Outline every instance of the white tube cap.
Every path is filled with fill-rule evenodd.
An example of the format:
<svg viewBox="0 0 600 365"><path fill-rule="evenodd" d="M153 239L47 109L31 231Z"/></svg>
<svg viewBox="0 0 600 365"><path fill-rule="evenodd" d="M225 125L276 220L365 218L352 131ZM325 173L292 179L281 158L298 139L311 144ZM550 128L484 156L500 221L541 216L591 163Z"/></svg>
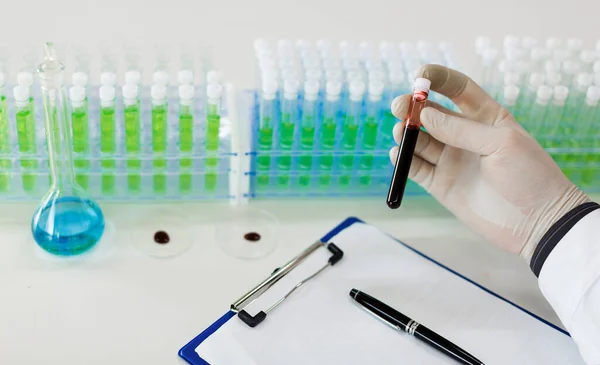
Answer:
<svg viewBox="0 0 600 365"><path fill-rule="evenodd" d="M284 97L289 100L290 99L296 99L300 85L299 81L294 79L289 79L284 81Z"/></svg>
<svg viewBox="0 0 600 365"><path fill-rule="evenodd" d="M566 86L562 85L558 85L553 88L553 98L555 101L564 102L567 98L569 93L569 89Z"/></svg>
<svg viewBox="0 0 600 365"><path fill-rule="evenodd" d="M375 70L370 72L369 71L368 76L369 82L375 82L375 81L383 83L385 79L385 75L382 71L376 70Z"/></svg>
<svg viewBox="0 0 600 365"><path fill-rule="evenodd" d="M539 47L532 47L530 51L530 57L532 61L537 62L544 60L548 58L550 54L547 49Z"/></svg>
<svg viewBox="0 0 600 365"><path fill-rule="evenodd" d="M88 77L86 73L79 71L78 72L74 72L72 75L72 84L75 86L79 86L86 87L88 84Z"/></svg>
<svg viewBox="0 0 600 365"><path fill-rule="evenodd" d="M365 84L361 81L354 81L350 84L349 91L350 95L350 99L353 101L358 101L362 100L365 90Z"/></svg>
<svg viewBox="0 0 600 365"><path fill-rule="evenodd" d="M591 50L582 50L580 54L580 58L581 62L588 64L590 64L594 62L596 60L597 56L596 52Z"/></svg>
<svg viewBox="0 0 600 365"><path fill-rule="evenodd" d="M526 49L530 49L538 45L538 40L535 38L529 36L525 36L522 40L522 47Z"/></svg>
<svg viewBox="0 0 600 365"><path fill-rule="evenodd" d="M342 85L341 82L337 81L327 81L326 86L326 92L327 96L339 96L341 92Z"/></svg>
<svg viewBox="0 0 600 365"><path fill-rule="evenodd" d="M369 98L373 101L380 100L383 94L384 88L384 83L380 81L371 81L368 86L368 90Z"/></svg>
<svg viewBox="0 0 600 365"><path fill-rule="evenodd" d="M399 85L405 83L406 81L405 73L401 71L390 71L388 77L389 75L389 80L392 85Z"/></svg>
<svg viewBox="0 0 600 365"><path fill-rule="evenodd" d="M551 99L553 90L552 89L552 88L546 85L543 85L538 88L536 95L537 100L544 101L548 101Z"/></svg>
<svg viewBox="0 0 600 365"><path fill-rule="evenodd" d="M263 98L267 100L273 100L275 99L278 87L277 82L274 80L265 80L265 81L262 86Z"/></svg>
<svg viewBox="0 0 600 365"><path fill-rule="evenodd" d="M165 100L167 95L167 90L165 86L166 85L156 84L155 84L151 86L151 88L150 92L152 100Z"/></svg>
<svg viewBox="0 0 600 365"><path fill-rule="evenodd" d="M505 50L514 49L518 47L520 41L518 37L514 35L510 34L507 34L504 38L503 42L503 46Z"/></svg>
<svg viewBox="0 0 600 365"><path fill-rule="evenodd" d="M552 86L553 87L559 85L560 81L561 83L562 76L560 73L556 72L549 72L551 73L547 73L545 77L545 82L548 86Z"/></svg>
<svg viewBox="0 0 600 365"><path fill-rule="evenodd" d="M505 104L506 103L513 104L518 98L520 91L520 90L517 86L513 85L508 85L504 87L504 94L503 92Z"/></svg>
<svg viewBox="0 0 600 365"><path fill-rule="evenodd" d="M329 69L331 70L326 70L325 77L326 80L329 81L342 81L343 77L343 73L341 70L337 69Z"/></svg>
<svg viewBox="0 0 600 365"><path fill-rule="evenodd" d="M17 84L22 85L27 87L31 87L33 84L33 74L30 72L23 71L18 73L17 78Z"/></svg>
<svg viewBox="0 0 600 365"><path fill-rule="evenodd" d="M561 70L561 66L559 62L553 60L549 60L545 62L544 66L544 70L548 73L554 72L552 73L560 72Z"/></svg>
<svg viewBox="0 0 600 365"><path fill-rule="evenodd" d="M321 80L322 76L322 72L320 69L312 68L314 69L310 69L306 70L305 77L308 80L314 80L318 81Z"/></svg>
<svg viewBox="0 0 600 365"><path fill-rule="evenodd" d="M319 91L320 87L320 83L318 81L314 80L307 80L304 85L304 95L305 99L310 100L317 100Z"/></svg>
<svg viewBox="0 0 600 365"><path fill-rule="evenodd" d="M100 81L101 85L109 86L113 86L116 85L116 74L112 72L102 72L100 75Z"/></svg>
<svg viewBox="0 0 600 365"><path fill-rule="evenodd" d="M139 71L135 70L130 70L125 73L125 82L126 84L135 85L139 85L141 81L141 74Z"/></svg>
<svg viewBox="0 0 600 365"><path fill-rule="evenodd" d="M178 91L179 97L184 100L190 100L194 98L195 92L194 88L192 85L188 84L184 84L179 86Z"/></svg>
<svg viewBox="0 0 600 365"><path fill-rule="evenodd" d="M572 75L577 73L579 69L580 68L578 63L572 60L567 60L563 62L562 67L563 72Z"/></svg>
<svg viewBox="0 0 600 365"><path fill-rule="evenodd" d="M413 84L413 92L417 92L421 91L429 93L431 84L431 81L425 78L416 78Z"/></svg>
<svg viewBox="0 0 600 365"><path fill-rule="evenodd" d="M72 102L79 103L84 101L85 99L85 88L81 86L72 86L69 90L69 97Z"/></svg>
<svg viewBox="0 0 600 365"><path fill-rule="evenodd" d="M564 49L560 48L562 49L555 49L552 54L554 60L559 61L557 62L562 62L568 59L570 55L568 50Z"/></svg>
<svg viewBox="0 0 600 365"><path fill-rule="evenodd" d="M99 88L99 97L102 102L106 102L113 101L115 98L115 89L113 86L105 85L104 85Z"/></svg>
<svg viewBox="0 0 600 365"><path fill-rule="evenodd" d="M18 85L13 88L13 95L15 100L23 102L24 101L28 101L29 97L29 89L27 86L23 85Z"/></svg>
<svg viewBox="0 0 600 365"><path fill-rule="evenodd" d="M587 90L586 94L586 98L588 102L593 102L591 103L596 104L600 99L600 87L596 86L590 86Z"/></svg>
<svg viewBox="0 0 600 365"><path fill-rule="evenodd" d="M593 75L589 73L581 73L577 75L576 83L578 88L584 90L582 89L586 89L593 84L594 80L594 75Z"/></svg>
<svg viewBox="0 0 600 365"><path fill-rule="evenodd" d="M223 89L221 85L217 84L209 84L207 87L206 94L209 99L217 99L221 98L222 92Z"/></svg>
<svg viewBox="0 0 600 365"><path fill-rule="evenodd" d="M544 83L544 75L541 73L535 73L535 72L531 74L530 75L528 79L528 85L530 88L534 88L536 89L541 85Z"/></svg>
<svg viewBox="0 0 600 365"><path fill-rule="evenodd" d="M182 85L192 85L194 81L194 75L192 71L190 70L182 70L178 72L178 82Z"/></svg>
<svg viewBox="0 0 600 365"><path fill-rule="evenodd" d="M578 38L569 38L566 45L568 50L574 52L580 51L583 47L584 43L582 39Z"/></svg>
<svg viewBox="0 0 600 365"><path fill-rule="evenodd" d="M123 85L122 90L123 97L126 99L136 99L138 96L138 89L136 85L134 84L128 83L125 85Z"/></svg>
<svg viewBox="0 0 600 365"><path fill-rule="evenodd" d="M561 47L562 46L562 42L560 39L553 37L551 37L546 40L546 48L548 48L550 50L554 50Z"/></svg>
<svg viewBox="0 0 600 365"><path fill-rule="evenodd" d="M169 81L169 76L167 72L163 71L157 71L153 73L153 83L157 85L161 85L165 86L168 85Z"/></svg>
<svg viewBox="0 0 600 365"><path fill-rule="evenodd" d="M221 79L221 75L218 71L214 70L212 70L207 73L207 83L212 84L216 84L220 83Z"/></svg>

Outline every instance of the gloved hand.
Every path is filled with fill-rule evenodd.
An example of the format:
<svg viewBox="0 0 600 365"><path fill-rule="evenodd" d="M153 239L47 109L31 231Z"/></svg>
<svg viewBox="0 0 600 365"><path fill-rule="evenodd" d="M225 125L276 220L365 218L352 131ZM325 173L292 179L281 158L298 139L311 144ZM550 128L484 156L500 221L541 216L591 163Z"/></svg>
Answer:
<svg viewBox="0 0 600 365"><path fill-rule="evenodd" d="M450 98L463 113L456 113L430 101L421 114L421 121L427 132L420 132L409 174L410 178L420 185L468 226L491 242L530 261L535 248L542 237L553 224L571 209L590 200L587 196L569 181L549 155L519 124L509 112L489 96L483 89L462 73L437 65L426 65L416 75L431 80L431 89ZM392 104L392 113L401 120L406 117L410 95L404 95L395 99ZM396 142L400 143L404 126L401 121L395 127L393 132ZM394 147L389 154L395 164L398 149Z"/></svg>

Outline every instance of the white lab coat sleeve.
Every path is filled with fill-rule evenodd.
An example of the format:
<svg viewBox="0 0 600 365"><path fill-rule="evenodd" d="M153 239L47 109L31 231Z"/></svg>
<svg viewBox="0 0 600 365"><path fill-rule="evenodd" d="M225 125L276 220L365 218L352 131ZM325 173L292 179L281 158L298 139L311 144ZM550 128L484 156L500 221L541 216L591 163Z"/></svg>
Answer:
<svg viewBox="0 0 600 365"><path fill-rule="evenodd" d="M563 324L577 345L584 360L589 365L600 365L600 209L596 209L586 214L564 233L557 236L562 236L547 256L539 273L539 285L543 294L555 311Z"/></svg>

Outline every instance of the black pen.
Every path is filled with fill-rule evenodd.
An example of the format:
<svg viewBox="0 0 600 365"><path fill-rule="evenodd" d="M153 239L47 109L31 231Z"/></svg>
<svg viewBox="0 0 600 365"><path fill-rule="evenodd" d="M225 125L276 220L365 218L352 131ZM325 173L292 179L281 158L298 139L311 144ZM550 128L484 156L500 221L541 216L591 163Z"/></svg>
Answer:
<svg viewBox="0 0 600 365"><path fill-rule="evenodd" d="M443 353L466 365L484 365L484 363L474 357L453 343L417 322L369 295L356 289L352 289L349 294L354 300L368 312L387 325L398 331L404 331L409 334L412 335Z"/></svg>

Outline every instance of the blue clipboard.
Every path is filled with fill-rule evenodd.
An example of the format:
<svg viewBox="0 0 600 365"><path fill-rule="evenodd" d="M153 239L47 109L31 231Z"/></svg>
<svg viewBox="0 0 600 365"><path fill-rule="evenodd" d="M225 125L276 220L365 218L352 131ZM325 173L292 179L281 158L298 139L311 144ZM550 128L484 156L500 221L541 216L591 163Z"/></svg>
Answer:
<svg viewBox="0 0 600 365"><path fill-rule="evenodd" d="M229 311L202 332L179 350L179 356L192 365L211 365L198 356L195 350L200 344L218 330L224 324L236 315L234 311ZM421 256L435 264L456 275L493 296L503 301L524 312L549 326L554 329L568 336L567 332L542 318L510 301L484 287L433 259L399 240L394 239L399 243ZM349 217L334 228L320 239L323 242L328 242L339 233L345 229L356 223L366 223L360 219L355 217Z"/></svg>

